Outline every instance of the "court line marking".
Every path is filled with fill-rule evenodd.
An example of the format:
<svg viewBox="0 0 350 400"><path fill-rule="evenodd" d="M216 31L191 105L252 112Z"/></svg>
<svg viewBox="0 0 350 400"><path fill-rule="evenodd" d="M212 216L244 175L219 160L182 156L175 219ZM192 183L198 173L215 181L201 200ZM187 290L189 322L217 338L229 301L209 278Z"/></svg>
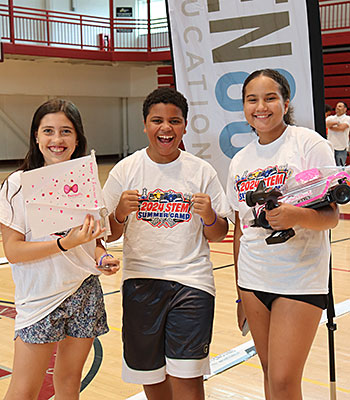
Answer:
<svg viewBox="0 0 350 400"><path fill-rule="evenodd" d="M331 240L331 244L335 244L344 242L350 240L350 237L348 237L346 238L339 239L332 241Z"/></svg>
<svg viewBox="0 0 350 400"><path fill-rule="evenodd" d="M213 372L209 375L204 377L205 380L234 366L243 362L252 357L256 354L254 344L251 346L252 340L244 344L236 347L211 359L211 367ZM335 318L345 313L350 311L350 299L335 305L336 313ZM329 385L316 381L311 380L307 378L303 378L304 381L329 387ZM327 319L326 311L324 309L320 324L324 323ZM214 270L228 267L234 265L232 264L214 268ZM3 257L0 260L0 264L7 262L7 258ZM120 332L122 328L118 328L110 326L111 329ZM337 388L337 390L343 391L346 393L350 393L347 389ZM213 250L211 252L227 254L232 254L230 253L226 253ZM121 292L119 291L114 291L116 292L105 293L104 295ZM229 362L225 365L222 365L225 360ZM141 399L147 399L144 397L134 397ZM347 240L349 239L342 239L336 242ZM135 396L143 395L143 392L142 392ZM3 302L10 303L9 301L3 300ZM9 266L5 266L6 269ZM232 358L234 355L234 361ZM129 399L135 398L133 397Z"/></svg>
<svg viewBox="0 0 350 400"><path fill-rule="evenodd" d="M212 373L204 378L206 380L234 366L242 363L262 369L254 364L245 362L256 354L253 339L228 351L211 358L210 362ZM340 303L335 304L335 318L350 312L350 298ZM303 378L303 381L314 384L326 387L330 387L328 384L307 378ZM99 365L98 368L93 368L89 372L88 381L86 384L90 383L91 377L90 372L94 377L99 369ZM327 317L326 310L324 310L320 321L320 325L327 322ZM135 396L130 398L130 399L145 399L143 391ZM350 393L350 390L345 389L337 386L336 390L346 393ZM110 329L121 332L120 328L110 326ZM98 357L99 364L102 360L102 357Z"/></svg>
<svg viewBox="0 0 350 400"><path fill-rule="evenodd" d="M0 380L8 378L12 373L12 370L7 367L0 365L0 371L4 371L9 373L7 374L2 375L4 376L0 376Z"/></svg>
<svg viewBox="0 0 350 400"><path fill-rule="evenodd" d="M89 384L94 378L98 372L101 366L103 358L103 350L102 345L98 337L97 336L94 340L93 344L94 354L93 362L88 372L81 383L80 393L81 392L82 392Z"/></svg>
<svg viewBox="0 0 350 400"><path fill-rule="evenodd" d="M14 305L14 301L10 301L2 298L0 298L0 303L4 303Z"/></svg>
<svg viewBox="0 0 350 400"><path fill-rule="evenodd" d="M321 382L317 380L313 380L309 378L304 378L303 376L302 380L305 382L315 384L320 386L329 388L330 385L327 383ZM254 364L248 361L246 361L241 364L243 365L258 369L262 371L262 367L259 365ZM350 390L341 387L337 387L337 391L343 392L346 393L350 393Z"/></svg>

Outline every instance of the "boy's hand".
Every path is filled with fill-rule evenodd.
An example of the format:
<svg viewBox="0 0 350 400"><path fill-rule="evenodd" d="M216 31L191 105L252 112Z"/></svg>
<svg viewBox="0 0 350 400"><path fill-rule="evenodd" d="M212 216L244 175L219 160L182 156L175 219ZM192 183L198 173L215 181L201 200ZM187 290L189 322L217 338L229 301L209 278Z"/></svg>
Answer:
<svg viewBox="0 0 350 400"><path fill-rule="evenodd" d="M120 198L119 203L115 211L115 217L118 221L122 223L126 218L127 216L133 212L138 210L138 206L139 204L138 202L139 194L137 190L127 190L122 193L122 194Z"/></svg>
<svg viewBox="0 0 350 400"><path fill-rule="evenodd" d="M97 238L102 235L106 228L101 228L100 221L96 221L96 227L95 225L95 221L93 216L88 214L85 218L83 225L71 229L67 236L63 237L60 242L63 247L68 250L77 246L91 241Z"/></svg>
<svg viewBox="0 0 350 400"><path fill-rule="evenodd" d="M193 211L199 215L202 219L204 223L204 224L208 225L212 224L216 217L214 210L212 209L210 196L207 194L201 193L197 193L192 196L192 203Z"/></svg>

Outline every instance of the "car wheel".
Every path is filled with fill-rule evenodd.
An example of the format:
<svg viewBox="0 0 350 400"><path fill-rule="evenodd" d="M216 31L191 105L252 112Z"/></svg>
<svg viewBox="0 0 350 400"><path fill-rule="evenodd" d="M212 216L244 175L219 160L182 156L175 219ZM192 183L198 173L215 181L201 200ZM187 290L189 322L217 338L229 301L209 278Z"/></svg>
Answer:
<svg viewBox="0 0 350 400"><path fill-rule="evenodd" d="M247 193L246 191L245 201L246 199L246 204L250 207L254 207L256 203L253 198L254 191L248 191Z"/></svg>
<svg viewBox="0 0 350 400"><path fill-rule="evenodd" d="M332 200L339 204L345 204L349 202L350 200L350 187L346 184L340 184L333 188L331 192L331 196Z"/></svg>

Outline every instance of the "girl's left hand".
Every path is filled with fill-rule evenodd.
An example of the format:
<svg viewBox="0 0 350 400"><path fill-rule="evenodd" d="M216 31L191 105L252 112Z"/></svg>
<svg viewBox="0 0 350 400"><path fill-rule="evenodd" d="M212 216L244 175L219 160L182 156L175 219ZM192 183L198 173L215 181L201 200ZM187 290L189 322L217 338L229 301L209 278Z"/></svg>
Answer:
<svg viewBox="0 0 350 400"><path fill-rule="evenodd" d="M98 263L95 267L105 275L112 275L116 273L120 268L120 261L109 254L108 256L103 257L102 255Z"/></svg>
<svg viewBox="0 0 350 400"><path fill-rule="evenodd" d="M192 196L192 203L193 211L199 215L202 219L206 225L208 225L212 224L215 219L215 213L213 209L212 210L211 200L209 195L204 193L197 193Z"/></svg>
<svg viewBox="0 0 350 400"><path fill-rule="evenodd" d="M100 220L96 221L96 227L95 224L94 217L88 214L85 218L83 225L74 228L70 230L70 231L66 236L62 238L61 243L64 248L68 250L77 246L91 241L97 238L102 235L106 228L101 228Z"/></svg>
<svg viewBox="0 0 350 400"><path fill-rule="evenodd" d="M271 210L266 210L266 218L272 228L276 231L289 229L298 224L298 221L300 208L286 203L280 203L279 206Z"/></svg>

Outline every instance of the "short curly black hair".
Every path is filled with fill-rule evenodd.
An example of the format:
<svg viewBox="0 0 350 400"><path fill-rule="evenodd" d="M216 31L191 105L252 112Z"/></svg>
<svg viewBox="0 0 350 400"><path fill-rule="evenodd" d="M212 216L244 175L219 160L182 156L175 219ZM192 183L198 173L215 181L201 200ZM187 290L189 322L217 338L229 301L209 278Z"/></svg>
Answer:
<svg viewBox="0 0 350 400"><path fill-rule="evenodd" d="M169 87L163 87L156 89L149 94L144 101L143 106L143 117L145 122L147 117L149 113L151 106L161 103L168 104L172 104L179 108L182 112L183 117L187 122L188 108L188 103L185 97L181 93L174 89Z"/></svg>

